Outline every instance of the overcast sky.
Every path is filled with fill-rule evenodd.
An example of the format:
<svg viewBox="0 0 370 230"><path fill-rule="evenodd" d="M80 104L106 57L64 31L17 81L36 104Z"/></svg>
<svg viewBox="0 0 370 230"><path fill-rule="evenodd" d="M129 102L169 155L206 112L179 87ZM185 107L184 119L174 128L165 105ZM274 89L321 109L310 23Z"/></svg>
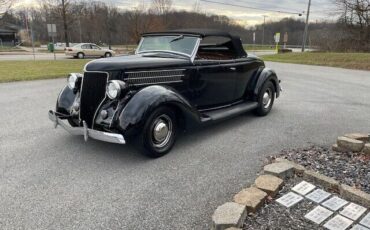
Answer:
<svg viewBox="0 0 370 230"><path fill-rule="evenodd" d="M278 13L260 10L249 9L206 2L199 0L173 0L173 8L180 10L192 10L197 1L200 1L200 10L205 13L214 14L225 15L235 20L239 23L246 26L251 26L263 22L263 15L269 16L265 19L274 21L285 17L304 18L304 16L300 17L296 15L282 13ZM292 12L300 12L307 11L308 0L228 0L210 0L216 2L220 2L228 4L242 5L255 8L259 8L269 10L276 10ZM332 13L336 6L333 4L333 0L312 0L311 15L311 22L315 22L317 20L333 20L337 17ZM100 1L115 5L123 9L131 9L143 3L148 7L150 6L151 0L102 0ZM32 4L39 0L18 0L23 3Z"/></svg>

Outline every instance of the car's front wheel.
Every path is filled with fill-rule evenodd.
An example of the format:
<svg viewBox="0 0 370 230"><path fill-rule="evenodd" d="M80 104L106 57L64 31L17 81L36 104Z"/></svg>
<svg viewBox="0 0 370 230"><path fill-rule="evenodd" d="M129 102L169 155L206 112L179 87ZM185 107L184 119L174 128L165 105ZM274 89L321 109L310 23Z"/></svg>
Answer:
<svg viewBox="0 0 370 230"><path fill-rule="evenodd" d="M259 94L257 99L258 103L258 106L256 110L254 111L256 115L260 116L264 116L268 114L271 110L273 106L275 98L276 93L274 84L270 81L266 81L268 82L265 82Z"/></svg>
<svg viewBox="0 0 370 230"><path fill-rule="evenodd" d="M105 53L105 58L113 57L111 56L113 55L109 52L106 52L108 53Z"/></svg>
<svg viewBox="0 0 370 230"><path fill-rule="evenodd" d="M80 52L77 54L77 57L80 59L84 59L85 56L84 53Z"/></svg>
<svg viewBox="0 0 370 230"><path fill-rule="evenodd" d="M143 129L141 134L137 138L137 144L141 147L144 154L152 158L157 158L165 155L171 150L174 145L176 139L177 129L177 123L176 116L173 110L167 107L159 107L152 113L146 121Z"/></svg>

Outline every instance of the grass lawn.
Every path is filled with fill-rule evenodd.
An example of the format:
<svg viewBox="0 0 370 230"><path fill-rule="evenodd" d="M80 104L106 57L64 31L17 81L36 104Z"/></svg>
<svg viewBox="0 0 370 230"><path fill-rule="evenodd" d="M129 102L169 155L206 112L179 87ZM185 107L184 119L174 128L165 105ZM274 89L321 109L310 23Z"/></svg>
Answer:
<svg viewBox="0 0 370 230"><path fill-rule="evenodd" d="M301 64L316 65L324 66L339 67L351 69L370 70L370 53L336 53L314 52L308 52L304 53L292 53L271 55L261 56L266 61L280 62L289 63Z"/></svg>
<svg viewBox="0 0 370 230"><path fill-rule="evenodd" d="M244 49L248 52L249 51L270 50L274 50L277 48L273 45L252 45L248 44L250 45L243 45Z"/></svg>
<svg viewBox="0 0 370 230"><path fill-rule="evenodd" d="M17 47L5 47L7 46L1 47L0 45L0 52L16 52L23 51L23 50Z"/></svg>
<svg viewBox="0 0 370 230"><path fill-rule="evenodd" d="M59 78L64 77L66 78L69 73L74 72L82 72L84 65L90 60L71 60L43 61L0 61L0 83L5 82L44 79Z"/></svg>

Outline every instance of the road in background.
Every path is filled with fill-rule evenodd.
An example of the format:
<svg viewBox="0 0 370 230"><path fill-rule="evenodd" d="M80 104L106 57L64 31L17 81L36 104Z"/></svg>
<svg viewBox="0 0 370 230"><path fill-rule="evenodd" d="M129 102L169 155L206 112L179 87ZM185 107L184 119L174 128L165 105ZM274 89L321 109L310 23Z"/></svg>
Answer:
<svg viewBox="0 0 370 230"><path fill-rule="evenodd" d="M34 56L32 53L28 53L22 52L18 53L12 52L8 52L10 53L0 53L0 61L23 61L34 60ZM35 53L35 60L54 60L54 54L52 53ZM59 60L72 59L71 57L67 56L63 53L57 53L56 55L56 59Z"/></svg>
<svg viewBox="0 0 370 230"><path fill-rule="evenodd" d="M277 101L271 113L265 117L256 117L249 113L224 122L182 135L171 153L162 158L154 160L142 156L131 145L123 146L90 140L86 144L81 137L74 137L61 129L53 130L53 125L47 118L47 111L54 108L58 93L65 84L65 79L49 80L0 84L0 106L2 110L0 117L0 229L205 229L209 229L211 215L217 206L231 199L233 195L244 187L253 183L256 173L260 171L265 157L287 148L303 147L315 144L328 146L334 142L337 136L349 132L369 132L370 116L370 72L325 67L272 63L267 63L268 67L274 68L282 81L283 94Z"/></svg>

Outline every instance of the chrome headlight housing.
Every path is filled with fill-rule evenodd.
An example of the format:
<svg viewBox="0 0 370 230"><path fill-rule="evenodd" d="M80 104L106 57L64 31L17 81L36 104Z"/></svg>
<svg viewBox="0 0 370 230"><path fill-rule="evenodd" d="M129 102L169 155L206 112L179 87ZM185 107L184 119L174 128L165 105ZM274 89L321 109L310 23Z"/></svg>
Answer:
<svg viewBox="0 0 370 230"><path fill-rule="evenodd" d="M81 79L83 75L79 73L70 73L68 77L68 84L67 84L70 89L72 90L76 88L76 84L78 81L80 77Z"/></svg>
<svg viewBox="0 0 370 230"><path fill-rule="evenodd" d="M114 99L119 98L122 93L122 91L126 89L127 87L126 83L122 81L118 80L112 80L110 81L109 81L106 88L106 92L107 96L111 99Z"/></svg>

